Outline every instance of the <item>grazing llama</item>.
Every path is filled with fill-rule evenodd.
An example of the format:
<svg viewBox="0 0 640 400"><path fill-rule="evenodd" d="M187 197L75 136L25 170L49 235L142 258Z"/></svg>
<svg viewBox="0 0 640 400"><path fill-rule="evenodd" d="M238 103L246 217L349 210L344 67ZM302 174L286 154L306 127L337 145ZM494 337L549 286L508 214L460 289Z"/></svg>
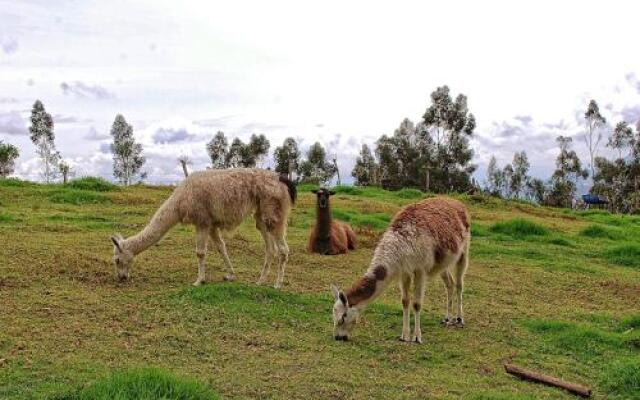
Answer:
<svg viewBox="0 0 640 400"><path fill-rule="evenodd" d="M159 241L169 229L178 223L191 224L196 226L196 253L198 260L198 277L194 284L196 287L206 281L205 264L208 240L210 237L221 255L228 271L225 280L235 280L235 273L220 232L234 229L253 211L256 222L256 227L260 232L265 244L265 258L258 284L263 283L267 276L272 258L278 259L278 271L275 288L281 287L289 251L285 238L288 214L296 197L296 189L293 183L273 172L257 169L230 169L228 170L211 170L195 172L188 176L156 212L147 226L139 233L126 239L119 235L110 237L114 245L114 261L118 277L125 281L129 276L129 270L135 256Z"/></svg>
<svg viewBox="0 0 640 400"><path fill-rule="evenodd" d="M422 343L420 323L420 314L427 277L439 274L444 282L447 294L447 312L442 322L447 325L464 326L462 303L463 280L468 264L470 240L470 219L465 206L457 200L446 198L432 198L407 206L396 215L377 247L367 272L346 292L340 291L335 285L331 285L332 292L336 301L333 308L334 336L336 340L347 340L355 325L358 317L365 307L381 294L392 281L399 279L403 309L403 326L400 340ZM413 305L415 317L413 334L410 336L410 298L409 294L412 278L414 282ZM454 285L457 292L457 320L451 320Z"/></svg>
<svg viewBox="0 0 640 400"><path fill-rule="evenodd" d="M315 225L311 232L308 244L308 251L314 253L318 253L322 255L329 255L344 254L351 250L355 249L356 243L356 237L354 232L350 225L340 221L333 221L332 217L329 197L336 193L323 188L313 191L317 197L317 206L316 208L317 220Z"/></svg>

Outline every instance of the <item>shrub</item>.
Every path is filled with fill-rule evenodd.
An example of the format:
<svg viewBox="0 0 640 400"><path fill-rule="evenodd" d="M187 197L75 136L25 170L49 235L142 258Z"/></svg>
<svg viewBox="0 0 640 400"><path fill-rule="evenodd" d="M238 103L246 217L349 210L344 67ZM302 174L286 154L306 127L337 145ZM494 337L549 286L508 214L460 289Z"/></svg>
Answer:
<svg viewBox="0 0 640 400"><path fill-rule="evenodd" d="M0 222L10 222L15 220L15 219L12 215L0 211Z"/></svg>
<svg viewBox="0 0 640 400"><path fill-rule="evenodd" d="M33 186L37 184L35 183L21 180L17 178L0 178L0 187L22 187Z"/></svg>
<svg viewBox="0 0 640 400"><path fill-rule="evenodd" d="M543 236L549 233L547 229L541 225L528 220L519 218L507 221L499 222L491 226L490 231L516 237L531 236Z"/></svg>
<svg viewBox="0 0 640 400"><path fill-rule="evenodd" d="M132 400L136 399L191 400L206 400L219 399L219 396L206 386L193 379L181 378L160 369L152 368L132 370L116 373L106 378L96 381L85 388L55 397L54 400Z"/></svg>
<svg viewBox="0 0 640 400"><path fill-rule="evenodd" d="M425 195L424 193L416 189L406 188L400 190L396 192L395 193L396 196L403 199L418 199L424 197Z"/></svg>
<svg viewBox="0 0 640 400"><path fill-rule="evenodd" d="M103 195L89 191L70 189L60 189L54 191L49 194L49 200L54 203L79 205L88 204L97 204L107 202L108 198Z"/></svg>
<svg viewBox="0 0 640 400"><path fill-rule="evenodd" d="M67 186L72 189L87 190L102 192L112 191L117 189L117 186L110 182L100 177L95 177L87 176L81 178L75 179L69 182Z"/></svg>
<svg viewBox="0 0 640 400"><path fill-rule="evenodd" d="M617 232L609 228L606 228L600 225L591 225L586 228L579 233L583 236L594 238L601 238L610 239L614 240L619 238L620 236L619 232Z"/></svg>
<svg viewBox="0 0 640 400"><path fill-rule="evenodd" d="M634 267L640 267L640 245L634 244L622 244L605 250L604 255L607 260L613 263L620 265Z"/></svg>

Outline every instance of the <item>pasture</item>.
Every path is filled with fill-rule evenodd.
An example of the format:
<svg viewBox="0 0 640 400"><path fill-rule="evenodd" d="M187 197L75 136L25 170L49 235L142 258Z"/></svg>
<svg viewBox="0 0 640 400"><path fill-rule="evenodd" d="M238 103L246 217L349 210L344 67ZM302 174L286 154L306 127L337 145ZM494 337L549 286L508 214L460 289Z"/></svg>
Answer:
<svg viewBox="0 0 640 400"><path fill-rule="evenodd" d="M288 236L291 253L282 290L256 285L263 256L263 244L251 218L226 238L227 246L239 280L223 284L224 265L214 250L207 257L209 283L197 288L191 286L197 274L193 227L176 227L159 243L137 257L129 282L116 283L109 237L115 231L127 236L142 229L172 188L144 186L120 188L85 179L68 185L42 185L0 179L0 399L56 398L61 399L154 397L148 393L170 393L167 398L406 399L556 399L573 397L563 391L517 380L503 371L504 360L591 386L597 399L640 399L640 216L613 216L599 211L573 212L478 196L458 196L469 208L472 218L471 262L465 285L465 329L445 328L438 323L444 314L445 291L439 278L429 283L422 314L423 345L398 342L402 321L402 310L396 285L367 309L350 342L336 342L332 337L330 282L346 288L365 271L380 234L398 208L424 197L416 191L387 192L379 189L339 188L332 201L335 217L351 223L358 235L360 248L346 255L323 257L306 253L305 246L314 219L315 199L308 186L299 186L299 199L291 214Z"/></svg>

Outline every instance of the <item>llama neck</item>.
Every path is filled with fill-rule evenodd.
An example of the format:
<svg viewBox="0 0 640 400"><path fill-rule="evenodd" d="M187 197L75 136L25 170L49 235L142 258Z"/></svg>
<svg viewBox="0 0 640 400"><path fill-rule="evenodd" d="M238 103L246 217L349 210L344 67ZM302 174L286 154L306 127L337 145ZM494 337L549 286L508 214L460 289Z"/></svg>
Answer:
<svg viewBox="0 0 640 400"><path fill-rule="evenodd" d="M317 236L318 239L325 240L329 239L330 235L331 225L332 221L331 208L329 202L325 208L317 207L317 218L316 222Z"/></svg>
<svg viewBox="0 0 640 400"><path fill-rule="evenodd" d="M170 228L179 222L179 217L171 198L170 198L159 208L145 228L137 234L125 240L125 247L131 250L134 255L139 254L160 240Z"/></svg>
<svg viewBox="0 0 640 400"><path fill-rule="evenodd" d="M387 286L392 282L395 275L394 272L388 265L375 262L375 258L366 273L357 281L353 285L345 294L350 306L360 310L364 309L367 306L383 293Z"/></svg>

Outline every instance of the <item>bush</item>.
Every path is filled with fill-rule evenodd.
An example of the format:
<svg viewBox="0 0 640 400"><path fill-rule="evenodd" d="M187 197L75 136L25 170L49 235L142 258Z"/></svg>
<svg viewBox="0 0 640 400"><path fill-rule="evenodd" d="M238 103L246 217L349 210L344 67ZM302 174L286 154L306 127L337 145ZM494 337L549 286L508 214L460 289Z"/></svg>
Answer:
<svg viewBox="0 0 640 400"><path fill-rule="evenodd" d="M88 204L97 204L107 202L108 198L103 195L84 190L66 189L62 189L60 190L55 190L49 194L49 200L54 203L79 205Z"/></svg>
<svg viewBox="0 0 640 400"><path fill-rule="evenodd" d="M363 192L363 190L354 186L348 186L340 185L342 186L337 186L331 189L333 191L336 193L352 195L361 195Z"/></svg>
<svg viewBox="0 0 640 400"><path fill-rule="evenodd" d="M17 178L0 178L0 187L24 187L36 185L35 183L27 181L24 181Z"/></svg>
<svg viewBox="0 0 640 400"><path fill-rule="evenodd" d="M85 388L55 397L55 400L135 400L141 399L186 400L206 400L219 399L219 396L204 385L192 379L180 378L160 369L150 368L145 368L116 373L106 378L93 383Z"/></svg>
<svg viewBox="0 0 640 400"><path fill-rule="evenodd" d="M104 179L99 177L94 177L88 176L72 180L68 183L67 187L74 189L83 190L89 190L101 192L104 192L116 190L118 187L112 183Z"/></svg>
<svg viewBox="0 0 640 400"><path fill-rule="evenodd" d="M416 189L406 188L400 190L395 193L396 196L403 199L417 199L422 198L426 195L424 193Z"/></svg>
<svg viewBox="0 0 640 400"><path fill-rule="evenodd" d="M606 228L600 225L591 225L586 228L579 233L583 236L594 238L601 238L610 239L614 240L620 238L621 235L617 232L609 228Z"/></svg>
<svg viewBox="0 0 640 400"><path fill-rule="evenodd" d="M491 226L490 231L516 237L533 236L543 236L548 234L549 232L544 226L528 220L519 218L507 221L499 222Z"/></svg>
<svg viewBox="0 0 640 400"><path fill-rule="evenodd" d="M626 244L608 248L604 253L605 258L609 261L616 264L625 266L636 267L640 267L640 245L634 244Z"/></svg>

